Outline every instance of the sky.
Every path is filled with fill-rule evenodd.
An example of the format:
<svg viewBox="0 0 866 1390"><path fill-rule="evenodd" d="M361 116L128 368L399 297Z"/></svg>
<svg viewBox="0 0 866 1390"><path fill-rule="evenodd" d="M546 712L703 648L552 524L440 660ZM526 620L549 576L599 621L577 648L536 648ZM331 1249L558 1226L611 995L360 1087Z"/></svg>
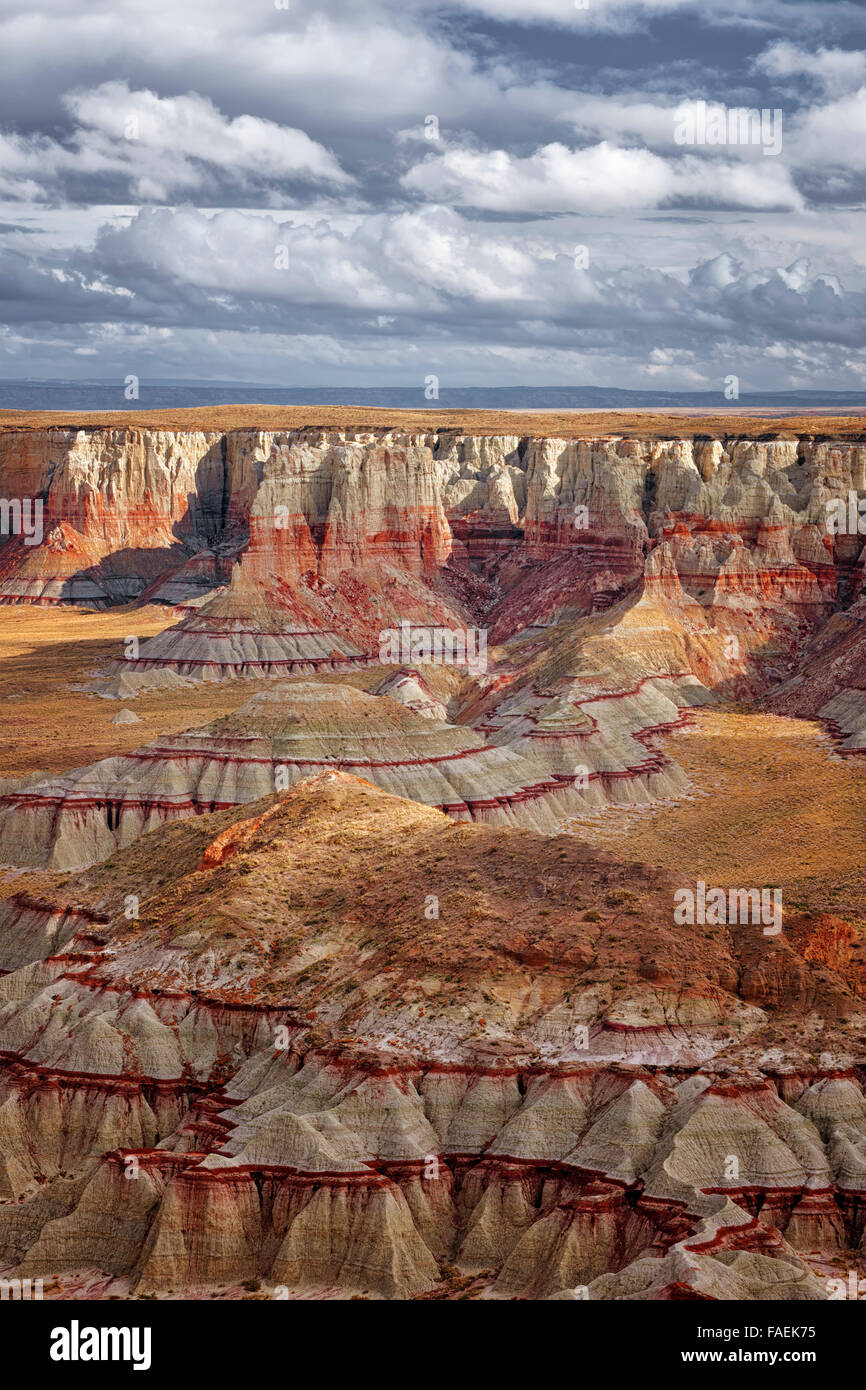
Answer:
<svg viewBox="0 0 866 1390"><path fill-rule="evenodd" d="M718 391L735 375L741 390L858 390L866 385L866 3L825 0L453 0L98 0L0 0L0 378L168 378L245 381L278 385L419 386L435 375L443 386L559 385ZM763 128L735 113L764 112Z"/></svg>

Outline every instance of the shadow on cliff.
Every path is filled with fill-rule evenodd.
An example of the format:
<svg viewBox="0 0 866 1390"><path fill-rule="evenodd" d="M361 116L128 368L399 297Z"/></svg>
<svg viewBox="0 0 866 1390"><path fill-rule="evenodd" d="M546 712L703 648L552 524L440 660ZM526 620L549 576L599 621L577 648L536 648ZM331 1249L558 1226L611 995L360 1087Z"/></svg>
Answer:
<svg viewBox="0 0 866 1390"><path fill-rule="evenodd" d="M61 601L79 605L82 599L75 591L83 579L91 582L102 592L111 607L137 600L154 581L167 578L188 562L193 555L179 543L175 546L143 547L129 547L115 550L94 565L83 567L65 579L61 592Z"/></svg>
<svg viewBox="0 0 866 1390"><path fill-rule="evenodd" d="M113 550L96 564L84 567L64 582L61 596L64 601L74 601L73 583L85 579L96 585L112 603L131 601L142 597L154 582L169 578L198 555L205 557L193 583L194 587L206 592L226 581L226 575L219 575L219 564L210 560L210 553L226 539L230 494L227 472L225 438L221 436L198 462L195 472L194 487L186 493L186 509L182 517L171 524L171 534L176 538L173 544L129 546ZM246 538L239 523L232 527L234 541L240 546Z"/></svg>
<svg viewBox="0 0 866 1390"><path fill-rule="evenodd" d="M194 490L187 492L187 508L183 517L173 524L172 530L179 542L192 552L217 545L223 540L228 520L231 493L228 475L226 438L223 434L202 457L196 466ZM262 468L259 464L256 469L256 484L261 480Z"/></svg>
<svg viewBox="0 0 866 1390"><path fill-rule="evenodd" d="M802 632L794 645L783 644L778 637L768 636L766 640L752 646L741 661L741 669L733 671L727 679L713 681L709 687L721 701L742 705L747 710L758 710L773 694L776 689L792 679L801 669L808 655L810 641L822 625L815 623Z"/></svg>

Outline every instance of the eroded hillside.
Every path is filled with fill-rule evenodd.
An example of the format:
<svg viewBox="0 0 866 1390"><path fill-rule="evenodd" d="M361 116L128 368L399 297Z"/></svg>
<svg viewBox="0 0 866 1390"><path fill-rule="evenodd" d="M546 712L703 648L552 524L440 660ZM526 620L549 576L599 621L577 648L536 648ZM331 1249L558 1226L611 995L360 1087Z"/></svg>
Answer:
<svg viewBox="0 0 866 1390"><path fill-rule="evenodd" d="M866 490L863 436L765 429L742 435L529 434L515 431L333 424L319 429L59 427L0 432L0 490L34 525L0 544L0 719L6 740L0 776L0 1267L51 1280L56 1293L316 1296L534 1298L826 1298L832 1274L861 1265L865 1168L863 878L849 862L863 833L862 749L866 731L864 547L856 507ZM706 913L707 890L764 903L758 917ZM675 905L695 889L702 907L685 921ZM827 525L836 502L854 527ZM82 727L82 758L63 714Z"/></svg>

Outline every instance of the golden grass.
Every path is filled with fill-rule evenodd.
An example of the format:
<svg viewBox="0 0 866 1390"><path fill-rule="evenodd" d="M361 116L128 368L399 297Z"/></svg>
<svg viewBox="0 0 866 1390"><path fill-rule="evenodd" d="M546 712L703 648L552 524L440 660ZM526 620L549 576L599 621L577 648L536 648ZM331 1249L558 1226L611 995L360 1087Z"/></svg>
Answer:
<svg viewBox="0 0 866 1390"><path fill-rule="evenodd" d="M702 713L697 724L664 743L665 749L688 774L696 792L689 798L639 811L608 810L594 823L574 822L574 832L582 839L624 857L662 866L720 887L780 886L786 909L802 904L818 910L833 907L866 918L866 760L834 756L828 737L817 723L769 715L711 711Z"/></svg>
<svg viewBox="0 0 866 1390"><path fill-rule="evenodd" d="M181 409L102 412L0 410L0 431L60 428L126 428L215 431L239 429L293 430L305 428L442 432L447 430L480 435L505 434L565 438L603 437L613 434L652 440L704 436L794 437L807 434L858 440L866 435L866 416L796 415L745 412L742 408L703 414L656 411L555 411L533 412L466 410L409 410L361 408L332 405L294 407L250 404L228 405Z"/></svg>
<svg viewBox="0 0 866 1390"><path fill-rule="evenodd" d="M89 681L94 670L123 655L125 636L134 634L142 641L177 622L177 615L165 607L128 605L103 612L24 605L0 607L0 776L7 777L65 771L114 754L122 754L161 736L206 722L237 707L260 687L246 680L193 686L188 689L143 695L134 701L108 700L70 689L70 685ZM124 707L134 710L141 722L128 725L112 725L112 719Z"/></svg>

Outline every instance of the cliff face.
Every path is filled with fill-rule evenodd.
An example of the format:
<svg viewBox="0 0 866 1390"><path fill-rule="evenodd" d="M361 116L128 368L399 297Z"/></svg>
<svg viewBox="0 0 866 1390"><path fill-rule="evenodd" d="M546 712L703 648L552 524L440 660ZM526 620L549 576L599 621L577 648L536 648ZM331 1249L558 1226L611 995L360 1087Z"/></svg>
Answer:
<svg viewBox="0 0 866 1390"><path fill-rule="evenodd" d="M0 487L3 497L38 500L42 503L43 544L23 546L19 537L8 540L0 552L0 597L7 601L107 603L137 597L145 586L217 540L222 531L225 478L224 438L201 433L178 436L158 431L106 430L93 434L85 431L55 430L0 435Z"/></svg>
<svg viewBox="0 0 866 1390"><path fill-rule="evenodd" d="M866 493L866 444L813 441L566 440L419 434L303 431L169 434L134 429L0 433L0 487L4 497L42 506L41 543L15 535L0 544L0 601L103 605L140 596L174 605L205 606L140 653L140 669L163 667L185 674L285 673L377 657L380 631L404 621L461 626L483 619L497 642L530 627L603 611L647 582L647 591L707 613L751 615L759 625L822 624L834 608L850 604L863 585L862 535L827 530L827 503Z"/></svg>
<svg viewBox="0 0 866 1390"><path fill-rule="evenodd" d="M277 433L241 429L224 434L109 429L0 432L0 486L4 497L42 500L45 542L23 557L11 540L2 555L6 600L58 601L75 596L70 580L91 584L90 598L99 602L140 593L153 578L214 547L245 554L245 571L256 579L276 573L291 581L309 570L331 581L346 568L391 563L419 573L471 558L494 562L516 550L524 561L550 560L567 551L627 578L640 568L648 545L673 534L735 536L776 566L785 558L796 578L802 566L833 587L841 568L855 565L863 538L826 535L826 501L866 490L866 444L813 441L673 441L521 439L515 436L469 438L457 435L304 431ZM58 560L61 543L78 547L79 564ZM128 557L125 569L117 563L117 551Z"/></svg>

